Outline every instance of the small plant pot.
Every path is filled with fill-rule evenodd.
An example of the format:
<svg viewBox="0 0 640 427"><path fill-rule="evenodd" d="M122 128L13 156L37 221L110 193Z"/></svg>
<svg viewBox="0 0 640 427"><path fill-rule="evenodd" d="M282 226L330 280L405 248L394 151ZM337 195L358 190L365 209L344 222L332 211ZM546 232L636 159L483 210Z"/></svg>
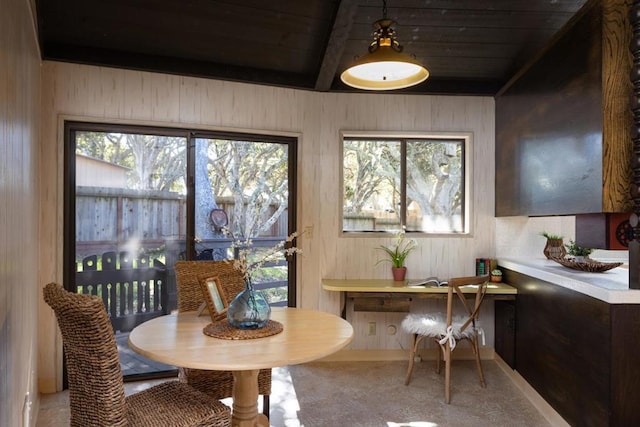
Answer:
<svg viewBox="0 0 640 427"><path fill-rule="evenodd" d="M491 275L490 280L492 282L498 283L502 281L502 276L500 275Z"/></svg>
<svg viewBox="0 0 640 427"><path fill-rule="evenodd" d="M543 251L544 254L547 259L556 258L562 258L566 255L566 251L565 247L563 243L563 239L547 239L545 247Z"/></svg>
<svg viewBox="0 0 640 427"><path fill-rule="evenodd" d="M405 267L392 267L393 280L396 281L404 281L405 279L407 268Z"/></svg>

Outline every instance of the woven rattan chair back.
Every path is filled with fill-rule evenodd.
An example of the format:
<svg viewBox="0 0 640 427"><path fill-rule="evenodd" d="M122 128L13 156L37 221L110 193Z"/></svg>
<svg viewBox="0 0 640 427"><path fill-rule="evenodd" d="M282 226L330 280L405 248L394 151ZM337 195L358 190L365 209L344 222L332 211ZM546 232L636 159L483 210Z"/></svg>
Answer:
<svg viewBox="0 0 640 427"><path fill-rule="evenodd" d="M226 299L229 304L237 294L244 290L245 285L242 274L234 268L232 262L222 261L177 261L174 266L178 298L178 312L193 311L198 310L205 300L200 285L201 279L217 275L223 287ZM217 399L224 399L232 396L233 382L233 374L228 371L210 371L184 368L180 367L179 372L179 380ZM269 397L271 393L272 375L271 369L260 369L258 377L258 384L259 394L263 396L263 412L268 418L269 414Z"/></svg>
<svg viewBox="0 0 640 427"><path fill-rule="evenodd" d="M234 269L232 262L222 261L177 261L174 266L176 277L178 304L178 312L196 311L205 301L200 285L200 280L212 276L218 276L224 288L227 303L230 303L233 298L244 289L244 280L241 273Z"/></svg>
<svg viewBox="0 0 640 427"><path fill-rule="evenodd" d="M420 343L426 338L432 338L439 347L438 352L436 372L440 372L441 359L444 357L445 367L445 402L450 404L450 384L452 353L453 349L457 347L457 342L463 340L469 340L476 361L476 365L481 386L485 387L484 375L480 357L479 342L479 329L477 323L481 307L485 297L490 276L471 276L450 279L448 283L447 304L446 312L444 315L428 313L423 316L411 314L403 321L403 327L412 333L412 340L409 356L409 364L405 379L405 385L409 385L416 356L418 352ZM464 314L454 316L454 308L456 300L463 309ZM474 286L476 290L472 293L464 293L462 287Z"/></svg>
<svg viewBox="0 0 640 427"><path fill-rule="evenodd" d="M59 285L49 284L44 289L44 300L55 312L62 335L66 358L70 400L71 424L81 426L96 425L96 420L111 426L122 426L127 425L125 410L125 393L115 338L112 327L101 299L96 296L81 295L68 292Z"/></svg>
<svg viewBox="0 0 640 427"><path fill-rule="evenodd" d="M102 300L96 296L76 294L65 290L60 284L50 283L43 289L44 301L54 310L62 335L67 365L70 408L70 427L150 426L219 427L229 427L231 423L230 409L219 401L185 384L172 380L154 386L126 397L115 336Z"/></svg>

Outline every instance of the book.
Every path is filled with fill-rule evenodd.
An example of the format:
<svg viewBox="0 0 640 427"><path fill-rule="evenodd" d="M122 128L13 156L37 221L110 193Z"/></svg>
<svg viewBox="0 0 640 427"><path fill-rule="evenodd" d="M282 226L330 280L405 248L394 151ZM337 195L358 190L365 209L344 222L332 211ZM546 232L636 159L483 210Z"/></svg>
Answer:
<svg viewBox="0 0 640 427"><path fill-rule="evenodd" d="M408 282L408 286L446 286L448 285L448 281L443 281L436 277L429 277L429 278L418 280L410 281Z"/></svg>
<svg viewBox="0 0 640 427"><path fill-rule="evenodd" d="M475 262L475 266L476 276L482 276L490 274L491 270L496 268L497 264L496 260L488 258L476 258Z"/></svg>

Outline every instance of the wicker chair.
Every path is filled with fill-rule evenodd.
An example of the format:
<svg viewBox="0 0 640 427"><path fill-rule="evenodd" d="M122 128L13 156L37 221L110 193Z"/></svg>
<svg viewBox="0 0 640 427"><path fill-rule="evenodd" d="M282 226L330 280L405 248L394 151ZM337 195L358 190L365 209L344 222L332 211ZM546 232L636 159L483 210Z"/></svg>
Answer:
<svg viewBox="0 0 640 427"><path fill-rule="evenodd" d="M98 426L102 427L123 426L231 426L231 410L221 402L178 381L169 381L126 397L115 336L103 303L99 297L72 293L65 290L59 284L51 283L44 288L44 300L54 310L62 334L68 372L70 408L70 426L76 427Z"/></svg>
<svg viewBox="0 0 640 427"><path fill-rule="evenodd" d="M412 334L412 341L409 356L409 363L404 385L409 384L411 378L415 357L421 342L424 338L432 338L439 347L438 352L436 372L440 372L441 359L444 355L445 367L445 402L450 404L450 379L452 351L456 348L457 341L466 340L470 342L475 358L481 387L485 387L484 375L481 362L479 348L479 332L478 321L479 311L485 296L489 279L489 275L483 276L462 277L449 279L448 284L447 308L446 313L408 314L402 322L403 329ZM474 301L471 305L461 288L466 285L475 285ZM454 300L458 300L464 308L464 315L453 315Z"/></svg>
<svg viewBox="0 0 640 427"><path fill-rule="evenodd" d="M243 276L234 269L232 263L224 261L177 261L174 266L176 277L178 300L178 312L197 311L204 301L204 297L199 282L202 279L213 275L219 278L225 291L227 303L231 302L235 296L245 288ZM204 392L217 399L232 397L233 377L231 371L213 371L184 368L179 368L179 380L186 383L199 390ZM272 374L271 369L260 369L258 377L258 384L259 394L263 396L263 414L269 418L269 398L271 391Z"/></svg>

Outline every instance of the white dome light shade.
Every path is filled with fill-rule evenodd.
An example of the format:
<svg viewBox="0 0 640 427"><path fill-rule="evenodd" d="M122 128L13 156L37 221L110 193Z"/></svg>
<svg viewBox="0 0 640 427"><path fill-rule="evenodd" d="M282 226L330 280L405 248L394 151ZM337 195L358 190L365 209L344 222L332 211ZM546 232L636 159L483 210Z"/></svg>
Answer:
<svg viewBox="0 0 640 427"><path fill-rule="evenodd" d="M414 75L420 73L422 68L414 64L392 61L387 61L385 62L381 62L358 65L351 68L347 72L355 78L382 82L386 81L395 82L409 78Z"/></svg>
<svg viewBox="0 0 640 427"><path fill-rule="evenodd" d="M426 80L429 75L428 70L408 55L396 52L388 47L382 47L374 52L366 55L361 59L357 61L349 68L342 73L341 80L346 84L353 87L366 90L391 90L409 87L420 83Z"/></svg>
<svg viewBox="0 0 640 427"><path fill-rule="evenodd" d="M391 27L395 21L384 18L375 22L376 31L374 35L374 40L370 45L368 53L354 62L341 75L341 79L345 84L359 89L380 91L406 88L421 83L429 77L429 71L413 57L402 52L402 46L397 42L395 32Z"/></svg>

